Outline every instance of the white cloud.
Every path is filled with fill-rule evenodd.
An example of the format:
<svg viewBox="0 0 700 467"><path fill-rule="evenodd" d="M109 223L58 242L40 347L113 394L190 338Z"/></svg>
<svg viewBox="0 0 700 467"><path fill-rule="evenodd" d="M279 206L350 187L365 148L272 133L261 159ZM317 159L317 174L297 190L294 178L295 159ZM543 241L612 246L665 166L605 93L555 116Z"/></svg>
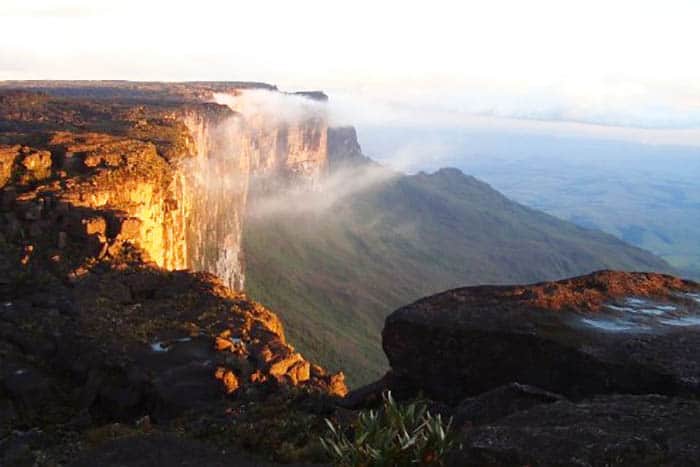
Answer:
<svg viewBox="0 0 700 467"><path fill-rule="evenodd" d="M3 78L49 78L187 80L197 79L269 81L285 89L308 88L329 90L332 98L342 100L341 89L383 104L372 109L376 119L407 119L419 109L433 117L463 119L467 115L570 121L624 126L689 128L700 127L700 61L695 59L700 38L700 3L691 0L649 1L642 0L516 1L503 0L454 2L443 0L427 2L359 0L342 6L321 0L239 2L204 0L198 2L117 0L100 1L5 0L0 15L0 37L3 57L31 56L31 62L0 69ZM349 105L345 114L368 114Z"/></svg>
<svg viewBox="0 0 700 467"><path fill-rule="evenodd" d="M326 117L327 107L326 102L310 99L301 95L263 90L247 90L236 96L225 93L214 93L214 102L230 107L234 111L249 117L256 116L263 116L269 125L282 122L291 123L298 123L313 117Z"/></svg>

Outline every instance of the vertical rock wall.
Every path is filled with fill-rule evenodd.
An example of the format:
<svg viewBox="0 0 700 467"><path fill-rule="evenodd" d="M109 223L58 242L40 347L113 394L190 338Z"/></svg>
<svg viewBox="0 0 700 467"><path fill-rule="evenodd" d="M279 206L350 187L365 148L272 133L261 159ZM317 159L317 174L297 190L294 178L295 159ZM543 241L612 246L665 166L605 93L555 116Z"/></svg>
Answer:
<svg viewBox="0 0 700 467"><path fill-rule="evenodd" d="M311 189L328 168L327 139L328 130L325 115L315 115L302 119L286 121L263 114L244 115L236 114L224 120L210 118L206 113L194 111L185 115L184 121L193 139L192 152L197 156L180 162L170 189L175 206L170 221L181 224L168 228L167 234L174 238L185 237L185 243L171 242L179 250L169 253L169 261L158 263L170 269L184 266L196 270L205 270L220 276L230 287L240 290L244 288L245 276L242 246L242 233L248 195L252 188L258 193L282 189Z"/></svg>
<svg viewBox="0 0 700 467"><path fill-rule="evenodd" d="M240 145L237 118L233 117L223 122L213 122L203 114L193 113L185 116L185 122L194 140L196 157L182 161L178 169L173 188L184 206L186 250L186 266L191 269L209 271L221 277L229 287L240 290L244 284L243 258L241 248L241 238L248 186L249 168L249 159Z"/></svg>

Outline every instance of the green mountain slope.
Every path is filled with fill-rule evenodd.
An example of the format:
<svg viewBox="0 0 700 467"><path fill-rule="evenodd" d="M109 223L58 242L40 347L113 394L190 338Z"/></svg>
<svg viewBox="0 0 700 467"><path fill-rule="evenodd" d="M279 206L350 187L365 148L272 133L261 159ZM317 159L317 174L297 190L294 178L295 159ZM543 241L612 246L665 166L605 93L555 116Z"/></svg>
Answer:
<svg viewBox="0 0 700 467"><path fill-rule="evenodd" d="M585 227L601 230L663 258L685 277L700 280L700 148L692 145L654 144L586 136L560 135L452 128L363 126L361 132L364 147L379 161L391 160L411 147L413 155L422 155L436 146L444 149L435 157L412 157L406 166L414 170L454 166L485 181L513 200Z"/></svg>
<svg viewBox="0 0 700 467"><path fill-rule="evenodd" d="M244 235L244 248L247 264L247 290L250 296L277 311L285 322L290 339L304 354L330 368L344 370L352 386L379 376L387 367L380 345L380 334L384 317L398 306L448 288L481 283L520 283L556 279L604 268L665 271L671 269L663 260L601 232L585 229L509 200L486 184L455 169L442 169L433 174L406 176L394 174L325 204L320 208L305 209L315 204L292 201L273 215L256 215L254 201ZM346 185L368 176L363 170L345 174ZM315 196L329 196L322 191Z"/></svg>
<svg viewBox="0 0 700 467"><path fill-rule="evenodd" d="M496 167L483 165L474 169L478 176L492 183L509 196L523 203L580 225L608 232L629 243L650 251L668 261L686 277L700 279L700 186L696 173L700 173L700 161L665 162L665 167L659 167L663 163L641 159L633 164L593 163L556 161L533 159L516 161Z"/></svg>

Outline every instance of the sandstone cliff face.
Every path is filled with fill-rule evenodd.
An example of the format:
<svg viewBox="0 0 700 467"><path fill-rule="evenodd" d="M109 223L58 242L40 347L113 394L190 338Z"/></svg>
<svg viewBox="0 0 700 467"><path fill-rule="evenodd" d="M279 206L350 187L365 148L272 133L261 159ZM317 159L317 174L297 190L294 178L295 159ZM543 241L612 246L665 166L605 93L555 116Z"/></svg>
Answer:
<svg viewBox="0 0 700 467"><path fill-rule="evenodd" d="M60 319L61 332L74 326L99 343L98 347L127 355L150 340L165 338L172 344L186 347L185 338L212 342L210 355L196 354L208 361L220 360L219 367L201 371L221 381L226 392L233 393L250 384L259 385L271 380L283 384L313 386L339 395L345 392L342 375L326 375L321 368L311 364L285 342L282 326L274 314L221 284L214 276L167 275L164 270L197 269L219 274L226 285L241 290L243 282L241 231L250 179L254 171L269 172L282 181L299 176L312 181L325 161L325 125L319 120L292 127L253 128L233 111L214 104L148 108L129 106L115 111L109 132L95 131L106 124L100 115L94 123L88 119L96 112L76 111L70 121L82 124L75 131L45 130L44 121L54 118L50 106L36 123L31 113L20 121L0 112L5 127L16 124L17 132L0 133L1 140L17 143L0 145L1 228L0 291L10 307L49 284L56 284L54 294L61 294L65 284L71 284L65 294L78 312L67 320ZM193 293L180 304L175 296L189 288ZM19 316L30 321L38 317L19 307ZM230 367L232 357L254 362ZM191 336L188 327L194 324L201 329ZM68 126L61 112L58 126ZM305 167L300 161L315 161ZM68 105L60 101L60 111Z"/></svg>
<svg viewBox="0 0 700 467"><path fill-rule="evenodd" d="M225 106L195 102L164 103L58 98L23 92L0 95L0 465L34 465L40 457L53 466L70 464L75 454L89 447L91 437L105 428L108 439L115 428L138 434L175 433L187 439L215 438L211 443L257 450L267 456L292 462L316 449L330 397L346 393L343 373L331 374L307 360L286 341L282 323L274 313L241 293L244 278L240 245L247 197L254 177L269 179L269 189L287 184L313 186L313 180L322 172L325 159L325 124L322 119L297 125L256 127ZM265 425L258 431L249 426Z"/></svg>
<svg viewBox="0 0 700 467"><path fill-rule="evenodd" d="M206 114L195 112L185 115L184 121L193 139L194 157L180 163L176 175L176 198L182 200L186 256L184 266L191 269L209 271L219 276L232 288L242 290L244 285L243 255L241 250L242 220L247 197L250 161L239 153L234 134L237 124L233 115L222 121L213 120Z"/></svg>
<svg viewBox="0 0 700 467"><path fill-rule="evenodd" d="M182 202L182 217L185 221L184 266L192 269L209 271L221 277L231 288L243 290L245 278L242 236L244 219L249 191L265 192L293 187L297 189L311 189L327 169L327 126L324 118L318 115L292 122L271 118L263 114L243 115L232 113L225 119L215 118L201 111L187 112L183 119L192 136L194 157L178 165L173 186L174 198ZM162 265L178 267L180 263Z"/></svg>
<svg viewBox="0 0 700 467"><path fill-rule="evenodd" d="M0 154L0 185L15 182L27 184L47 178L52 169L65 182L39 188L19 199L31 211L39 190L59 203L95 210L108 210L120 213L100 238L104 245L110 232L120 241L128 240L138 245L150 261L168 270L189 269L212 272L234 289L243 290L245 282L244 257L242 249L242 234L248 196L252 189L261 194L290 189L313 189L328 167L328 128L323 109L317 106L285 116L254 108L241 114L223 105L200 102L212 98L212 91L203 86L192 88L197 100L155 109L147 105L111 106L98 110L117 122L117 132L59 131L68 125L104 127L99 113L78 106L68 112L59 105L53 106L50 98L26 92L9 92L3 99L3 115L9 125L37 127L44 131L45 121L53 122L58 131L51 132L43 143L50 151L37 152L29 146L6 145ZM219 89L230 103L242 98L245 93L232 84ZM295 96L297 103L319 98L313 94L307 97ZM94 91L100 95L111 90L101 88ZM90 174L89 180L72 176ZM80 91L69 86L65 91L71 93ZM147 162L141 166L133 163L140 159ZM9 180L12 172L17 180Z"/></svg>
<svg viewBox="0 0 700 467"><path fill-rule="evenodd" d="M243 156L250 160L251 174L260 177L276 176L279 181L291 181L297 183L314 183L324 172L327 162L327 125L323 117L312 117L297 122L275 121L268 123L266 115L254 115L250 118L243 117L236 144L242 149Z"/></svg>
<svg viewBox="0 0 700 467"><path fill-rule="evenodd" d="M31 197L51 198L67 216L61 218L67 232L75 232L79 223L103 226L84 233L97 236L97 240L105 246L110 239L113 248L126 241L135 243L145 252L149 260L166 269L185 268L186 248L181 229L185 222L185 211L179 209L173 188L174 177L168 165L158 154L154 144L94 134L77 135L72 133L60 132L52 135L48 144L56 155L56 167L63 180L36 189L18 198L19 202L31 203ZM109 215L102 216L94 215L89 220L72 218L71 208L85 208L95 212L108 211ZM71 177L67 174L74 170L84 176Z"/></svg>

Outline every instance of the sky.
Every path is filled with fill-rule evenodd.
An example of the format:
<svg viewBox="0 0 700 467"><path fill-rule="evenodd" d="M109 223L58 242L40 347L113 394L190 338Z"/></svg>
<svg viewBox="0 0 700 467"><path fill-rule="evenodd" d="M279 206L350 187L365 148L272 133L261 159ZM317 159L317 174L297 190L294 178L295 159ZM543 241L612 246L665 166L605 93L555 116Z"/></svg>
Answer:
<svg viewBox="0 0 700 467"><path fill-rule="evenodd" d="M274 83L284 90L323 89L349 114L366 123L425 124L514 127L527 130L588 132L644 142L700 145L700 62L698 58L700 2L692 0L636 1L619 0L427 1L251 1L42 0L2 0L0 11L0 79L250 80Z"/></svg>

